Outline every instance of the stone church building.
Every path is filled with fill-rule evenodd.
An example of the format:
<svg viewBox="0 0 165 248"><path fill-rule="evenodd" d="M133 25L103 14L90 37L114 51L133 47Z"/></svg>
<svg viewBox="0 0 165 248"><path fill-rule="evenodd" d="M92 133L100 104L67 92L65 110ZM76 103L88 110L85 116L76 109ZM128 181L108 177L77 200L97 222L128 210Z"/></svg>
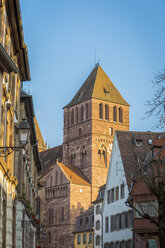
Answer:
<svg viewBox="0 0 165 248"><path fill-rule="evenodd" d="M45 150L40 153L40 158L42 162L42 170L39 176L39 180L41 187L39 192L40 198L40 220L44 225L44 231L40 238L41 243L41 247L54 248L69 248L73 247L74 241L73 231L76 217L91 206L91 202L95 200L100 186L106 183L106 180L115 130L129 130L129 105L124 99L100 66L96 65L81 87L71 101L64 108L63 144L57 147Z"/></svg>

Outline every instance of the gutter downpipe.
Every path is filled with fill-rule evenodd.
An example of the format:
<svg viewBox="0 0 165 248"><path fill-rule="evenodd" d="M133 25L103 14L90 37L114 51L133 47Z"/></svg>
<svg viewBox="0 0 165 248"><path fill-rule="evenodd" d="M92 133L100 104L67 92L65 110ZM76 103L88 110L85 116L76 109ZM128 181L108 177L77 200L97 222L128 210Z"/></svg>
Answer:
<svg viewBox="0 0 165 248"><path fill-rule="evenodd" d="M101 222L102 226L101 231L102 232L101 235L101 248L103 248L103 214L101 210Z"/></svg>

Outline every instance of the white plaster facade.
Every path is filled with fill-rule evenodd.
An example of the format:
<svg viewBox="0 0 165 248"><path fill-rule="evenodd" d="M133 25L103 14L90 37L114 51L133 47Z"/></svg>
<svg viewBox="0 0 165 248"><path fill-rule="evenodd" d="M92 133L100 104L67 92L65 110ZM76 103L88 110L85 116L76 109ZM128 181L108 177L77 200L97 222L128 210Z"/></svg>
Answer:
<svg viewBox="0 0 165 248"><path fill-rule="evenodd" d="M101 214L102 202L98 202L100 203L94 204L94 247L97 248L101 248L102 246L101 247L102 243L102 216ZM97 222L101 223L100 224L100 228L98 230L97 227ZM98 214L97 215L97 210L95 209L99 208L100 209L100 213ZM97 243L97 238L98 240L100 236L100 244Z"/></svg>
<svg viewBox="0 0 165 248"><path fill-rule="evenodd" d="M129 211L130 209L131 208L127 207L125 203L128 197L128 192L129 194L126 178L125 173L119 148L116 134L115 134L112 152L110 164L108 173L106 186L102 210L103 220L103 241L104 247L125 247L124 245L122 246L120 242L130 242L130 247L132 247L132 243L133 233L130 226L130 228L119 228L119 230L111 230L111 224L112 226L111 219L112 221L111 216L115 216L118 214ZM117 186L118 188L118 194L119 198L117 201L115 198L116 197L115 192L114 194L114 199L111 203L107 204L107 192L114 189L114 192ZM124 185L124 196L121 200L121 185ZM104 229L106 229L106 217L108 217L108 231ZM120 243L120 246L116 245L116 241ZM110 246L107 245L109 244ZM115 244L116 246L113 245Z"/></svg>

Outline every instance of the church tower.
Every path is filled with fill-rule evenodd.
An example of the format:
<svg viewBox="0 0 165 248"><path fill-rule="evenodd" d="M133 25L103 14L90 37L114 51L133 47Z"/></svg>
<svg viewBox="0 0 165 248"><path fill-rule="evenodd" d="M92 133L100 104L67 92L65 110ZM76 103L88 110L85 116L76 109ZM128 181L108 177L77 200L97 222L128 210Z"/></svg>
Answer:
<svg viewBox="0 0 165 248"><path fill-rule="evenodd" d="M64 107L64 118L63 141L63 163L67 165L73 165L78 166L91 184L91 202L97 198L98 187L106 183L107 174L115 130L122 130L126 131L129 130L129 104L124 99L103 70L98 64L95 67L69 104Z"/></svg>

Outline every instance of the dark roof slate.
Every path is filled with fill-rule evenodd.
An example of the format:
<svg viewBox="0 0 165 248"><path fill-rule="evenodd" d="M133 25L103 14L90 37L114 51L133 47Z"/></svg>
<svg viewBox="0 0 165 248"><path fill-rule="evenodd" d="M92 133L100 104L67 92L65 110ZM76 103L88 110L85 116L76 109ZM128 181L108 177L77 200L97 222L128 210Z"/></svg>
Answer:
<svg viewBox="0 0 165 248"><path fill-rule="evenodd" d="M131 177L132 173L134 173L138 167L138 160L140 161L144 161L146 157L146 156L151 149L153 145L148 143L148 139L154 141L160 134L161 133L151 132L144 132L124 131L116 131L116 134L120 151L121 156L124 168L127 181L128 187L130 187ZM140 146L136 146L135 141L135 140L139 140L142 142Z"/></svg>
<svg viewBox="0 0 165 248"><path fill-rule="evenodd" d="M92 98L103 100L120 104L124 105L129 106L129 105L124 99L114 85L100 66L95 66L95 67L90 74L81 87L71 101L63 108L68 108L85 101Z"/></svg>
<svg viewBox="0 0 165 248"><path fill-rule="evenodd" d="M60 163L62 160L62 145L59 146L55 147L54 147L41 152L40 153L41 167L42 168L40 174L39 173L39 178L42 178L52 170L57 160L57 158Z"/></svg>
<svg viewBox="0 0 165 248"><path fill-rule="evenodd" d="M75 228L74 229L73 233L85 232L89 231L93 231L94 225L94 207L90 207L88 210L81 215L76 218ZM88 217L88 222L86 222L86 220ZM81 219L82 221L82 222L80 221Z"/></svg>

